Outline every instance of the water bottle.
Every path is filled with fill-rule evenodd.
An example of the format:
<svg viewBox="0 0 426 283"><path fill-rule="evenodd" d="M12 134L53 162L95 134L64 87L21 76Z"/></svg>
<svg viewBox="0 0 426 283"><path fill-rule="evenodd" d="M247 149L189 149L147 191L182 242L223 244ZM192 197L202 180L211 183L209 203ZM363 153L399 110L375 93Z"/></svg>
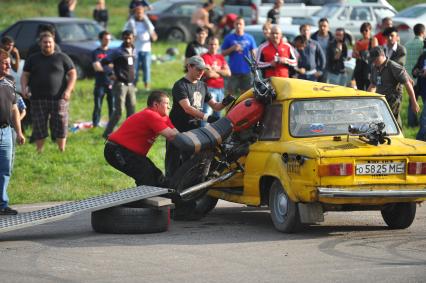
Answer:
<svg viewBox="0 0 426 283"><path fill-rule="evenodd" d="M280 59L279 55L277 52L274 57L274 61L275 63L279 63Z"/></svg>

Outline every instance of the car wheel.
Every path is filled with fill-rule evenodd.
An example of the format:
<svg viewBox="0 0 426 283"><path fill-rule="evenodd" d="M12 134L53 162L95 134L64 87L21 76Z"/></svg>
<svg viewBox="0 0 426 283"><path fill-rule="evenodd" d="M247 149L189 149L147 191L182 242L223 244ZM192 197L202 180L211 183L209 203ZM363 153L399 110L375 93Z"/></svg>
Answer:
<svg viewBox="0 0 426 283"><path fill-rule="evenodd" d="M186 40L185 34L184 33L181 29L177 28L173 28L168 32L166 37L167 41L178 42L185 42Z"/></svg>
<svg viewBox="0 0 426 283"><path fill-rule="evenodd" d="M79 61L75 59L72 59L77 73L77 79L84 79L86 77L86 73L83 67Z"/></svg>
<svg viewBox="0 0 426 283"><path fill-rule="evenodd" d="M281 184L277 179L272 183L269 195L269 206L271 213L271 218L274 225L277 230L281 232L290 233L295 232L300 229L301 225L300 220L297 204L290 199L283 188Z"/></svg>
<svg viewBox="0 0 426 283"><path fill-rule="evenodd" d="M382 216L385 222L389 228L394 229L404 229L409 227L413 222L415 217L416 211L416 203L394 203L396 204L391 204L384 207L381 211Z"/></svg>
<svg viewBox="0 0 426 283"><path fill-rule="evenodd" d="M92 212L91 219L91 223L93 230L99 233L122 234L134 234L155 233L167 231L168 229L170 217L170 211L169 207L157 209L144 207L117 206Z"/></svg>
<svg viewBox="0 0 426 283"><path fill-rule="evenodd" d="M179 192L181 192L187 188L205 181L206 177L208 173L213 155L210 151L206 153L195 154L192 158L183 163L174 175L171 181L171 188ZM175 207L171 214L172 218L176 220L198 220L203 217L215 207L218 201L217 199L206 195L207 190L201 190L203 191L196 192L182 199L178 198L174 199Z"/></svg>

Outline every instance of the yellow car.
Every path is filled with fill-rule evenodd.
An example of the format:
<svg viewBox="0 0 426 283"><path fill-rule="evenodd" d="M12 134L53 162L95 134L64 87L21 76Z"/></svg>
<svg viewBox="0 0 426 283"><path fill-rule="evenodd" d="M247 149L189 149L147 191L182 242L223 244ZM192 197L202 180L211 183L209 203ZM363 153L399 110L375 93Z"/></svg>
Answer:
<svg viewBox="0 0 426 283"><path fill-rule="evenodd" d="M277 95L276 99L265 107L264 116L261 122L255 127L239 133L223 143L221 152L216 155L216 163L212 162L211 171L223 166L220 156L228 148L237 140L239 144L247 144L247 150L242 149L236 154L238 161L228 166L224 171L240 167L240 172L227 180L213 185L208 192L208 197L254 206L269 205L271 212L271 217L276 230L289 233L299 230L302 223L316 223L324 220L324 211L380 210L386 224L393 229L403 229L409 227L415 218L416 204L426 200L426 143L404 137L391 112L384 96L376 94L338 86L294 79L272 78L271 83ZM253 91L248 91L238 99L238 103L253 95Z"/></svg>

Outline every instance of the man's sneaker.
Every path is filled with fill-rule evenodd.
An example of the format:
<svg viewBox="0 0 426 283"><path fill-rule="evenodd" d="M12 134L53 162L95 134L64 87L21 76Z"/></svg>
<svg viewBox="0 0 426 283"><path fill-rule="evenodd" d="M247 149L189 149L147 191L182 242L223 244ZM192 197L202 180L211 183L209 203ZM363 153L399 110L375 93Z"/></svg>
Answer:
<svg viewBox="0 0 426 283"><path fill-rule="evenodd" d="M13 209L9 207L3 207L5 208L0 208L0 215L14 215L18 214L18 211Z"/></svg>

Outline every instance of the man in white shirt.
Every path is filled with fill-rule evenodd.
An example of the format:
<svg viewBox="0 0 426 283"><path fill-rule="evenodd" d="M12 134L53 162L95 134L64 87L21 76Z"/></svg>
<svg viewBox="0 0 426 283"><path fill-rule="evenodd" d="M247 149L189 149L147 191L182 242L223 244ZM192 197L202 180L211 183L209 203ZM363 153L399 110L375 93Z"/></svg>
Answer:
<svg viewBox="0 0 426 283"><path fill-rule="evenodd" d="M139 71L142 67L144 86L146 90L149 90L151 78L151 41L157 41L157 35L153 25L149 19L145 14L145 8L142 6L137 6L134 10L134 15L127 21L125 25L124 30L129 30L133 32L135 39L135 50L137 54L137 61L135 65L135 79L134 84L136 87L139 77Z"/></svg>

